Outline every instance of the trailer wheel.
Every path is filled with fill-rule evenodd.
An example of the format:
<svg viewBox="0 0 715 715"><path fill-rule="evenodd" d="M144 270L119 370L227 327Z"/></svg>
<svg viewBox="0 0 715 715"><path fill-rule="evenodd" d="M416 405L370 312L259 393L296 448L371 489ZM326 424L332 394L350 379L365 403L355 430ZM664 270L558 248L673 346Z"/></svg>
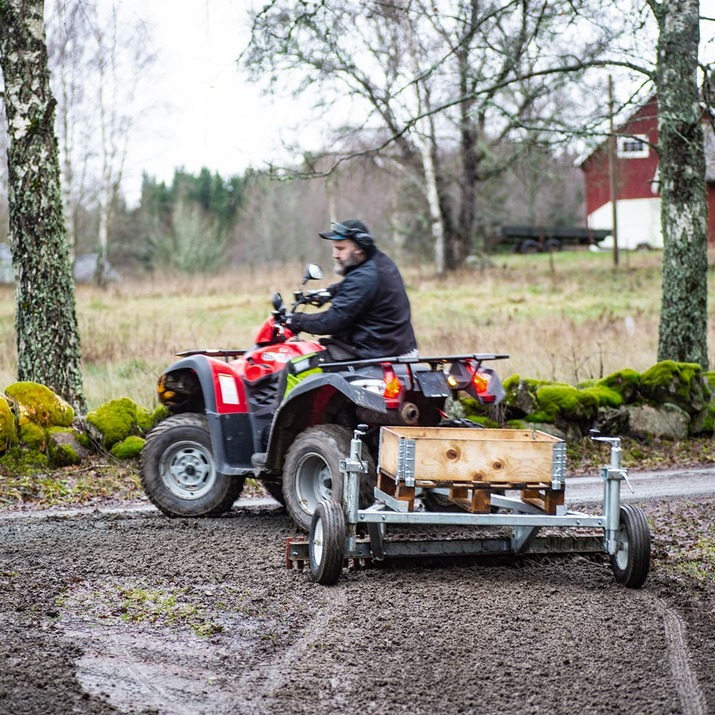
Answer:
<svg viewBox="0 0 715 715"><path fill-rule="evenodd" d="M309 539L309 554L310 576L311 580L322 585L333 585L337 583L342 570L345 555L346 525L344 511L341 505L329 500L322 500L317 506L312 516Z"/></svg>
<svg viewBox="0 0 715 715"><path fill-rule="evenodd" d="M240 494L244 483L244 477L224 475L217 471L212 451L208 424L205 416L193 413L184 413L171 416L161 422L148 434L140 459L141 478L145 491L152 503L168 516L197 517L219 515L229 510Z"/></svg>
<svg viewBox="0 0 715 715"><path fill-rule="evenodd" d="M283 494L288 512L298 527L304 531L309 531L313 514L321 500L328 499L340 503L343 495L343 476L339 467L340 460L349 457L350 451L351 431L337 425L329 424L312 427L299 434L287 452L283 472ZM376 471L374 462L367 449L363 448L363 457L367 462L369 472L361 477L359 505L362 509L374 503L374 487L376 483Z"/></svg>
<svg viewBox="0 0 715 715"><path fill-rule="evenodd" d="M617 582L631 588L638 588L642 586L649 572L651 544L651 535L644 512L639 508L629 504L620 506L620 526L618 534L618 550L610 559L613 572Z"/></svg>

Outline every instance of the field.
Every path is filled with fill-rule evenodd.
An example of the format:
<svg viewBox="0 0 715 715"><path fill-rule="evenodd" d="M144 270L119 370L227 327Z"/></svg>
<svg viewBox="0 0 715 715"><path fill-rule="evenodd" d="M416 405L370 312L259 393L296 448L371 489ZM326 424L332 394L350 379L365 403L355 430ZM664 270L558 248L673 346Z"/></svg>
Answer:
<svg viewBox="0 0 715 715"><path fill-rule="evenodd" d="M414 323L422 355L470 352L506 352L512 357L495 365L502 378L514 373L533 378L555 379L573 383L589 378L597 378L627 366L642 372L657 361L658 319L661 289L660 252L622 254L620 266L614 269L611 255L572 251L552 255L494 256L492 268L468 270L437 280L431 266L406 266L403 271L412 303ZM153 275L141 281L124 281L103 291L79 285L76 296L82 347L85 391L90 408L124 395L149 408L155 404L155 380L178 351L194 348L248 348L261 322L269 315L271 294L278 289L287 301L302 278L303 266L297 263L261 269L248 269L203 277ZM16 380L14 319L15 299L12 287L0 288L0 389ZM715 365L715 327L709 326L710 365ZM334 282L326 261L326 278L308 287L318 287ZM710 305L715 297L710 286Z"/></svg>

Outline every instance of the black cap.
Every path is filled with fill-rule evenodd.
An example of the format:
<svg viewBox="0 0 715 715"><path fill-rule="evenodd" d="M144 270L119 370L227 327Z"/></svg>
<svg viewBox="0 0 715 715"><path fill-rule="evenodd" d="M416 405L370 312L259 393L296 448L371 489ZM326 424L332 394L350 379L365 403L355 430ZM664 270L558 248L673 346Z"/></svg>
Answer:
<svg viewBox="0 0 715 715"><path fill-rule="evenodd" d="M367 228L363 222L355 219L350 219L340 222L331 222L331 231L318 233L322 238L332 240L339 240L348 239L355 240L356 238L371 237Z"/></svg>

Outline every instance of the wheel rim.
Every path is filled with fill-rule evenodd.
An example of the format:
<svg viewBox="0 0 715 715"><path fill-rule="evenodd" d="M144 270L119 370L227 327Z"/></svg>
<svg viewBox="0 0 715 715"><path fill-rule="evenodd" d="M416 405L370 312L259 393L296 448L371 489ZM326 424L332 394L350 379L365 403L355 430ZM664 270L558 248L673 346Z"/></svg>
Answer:
<svg viewBox="0 0 715 715"><path fill-rule="evenodd" d="M209 450L200 444L192 441L185 441L174 444L162 456L160 467L162 480L167 489L175 496L181 499L192 500L198 499L210 492L216 479L216 472L213 458Z"/></svg>
<svg viewBox="0 0 715 715"><path fill-rule="evenodd" d="M312 547L314 560L316 565L320 565L322 562L324 540L324 536L322 519L317 519L314 526L312 538Z"/></svg>
<svg viewBox="0 0 715 715"><path fill-rule="evenodd" d="M629 556L629 543L627 531L624 525L621 525L618 533L618 544L617 551L615 555L616 566L622 571L625 571L628 566Z"/></svg>
<svg viewBox="0 0 715 715"><path fill-rule="evenodd" d="M297 498L300 505L307 513L312 514L320 501L324 499L330 499L332 491L332 473L324 458L316 453L308 453L303 456L297 466L295 481Z"/></svg>

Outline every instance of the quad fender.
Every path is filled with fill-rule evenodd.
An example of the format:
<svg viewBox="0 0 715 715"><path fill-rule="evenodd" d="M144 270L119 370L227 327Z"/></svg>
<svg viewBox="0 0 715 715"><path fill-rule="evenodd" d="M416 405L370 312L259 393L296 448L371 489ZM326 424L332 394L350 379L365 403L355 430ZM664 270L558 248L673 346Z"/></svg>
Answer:
<svg viewBox="0 0 715 715"><path fill-rule="evenodd" d="M383 396L352 384L341 373L325 373L321 372L304 378L288 392L274 416L267 451L266 468L272 471L279 472L282 468L285 453L297 434L311 426L325 422L324 417L330 405L334 409L342 405L351 408L361 408L386 415L388 411Z"/></svg>
<svg viewBox="0 0 715 715"><path fill-rule="evenodd" d="M254 473L250 459L257 446L242 381L226 361L200 355L183 358L170 365L160 378L157 388L160 400L174 413L193 412L206 415L213 454L218 472L227 475L240 475Z"/></svg>

